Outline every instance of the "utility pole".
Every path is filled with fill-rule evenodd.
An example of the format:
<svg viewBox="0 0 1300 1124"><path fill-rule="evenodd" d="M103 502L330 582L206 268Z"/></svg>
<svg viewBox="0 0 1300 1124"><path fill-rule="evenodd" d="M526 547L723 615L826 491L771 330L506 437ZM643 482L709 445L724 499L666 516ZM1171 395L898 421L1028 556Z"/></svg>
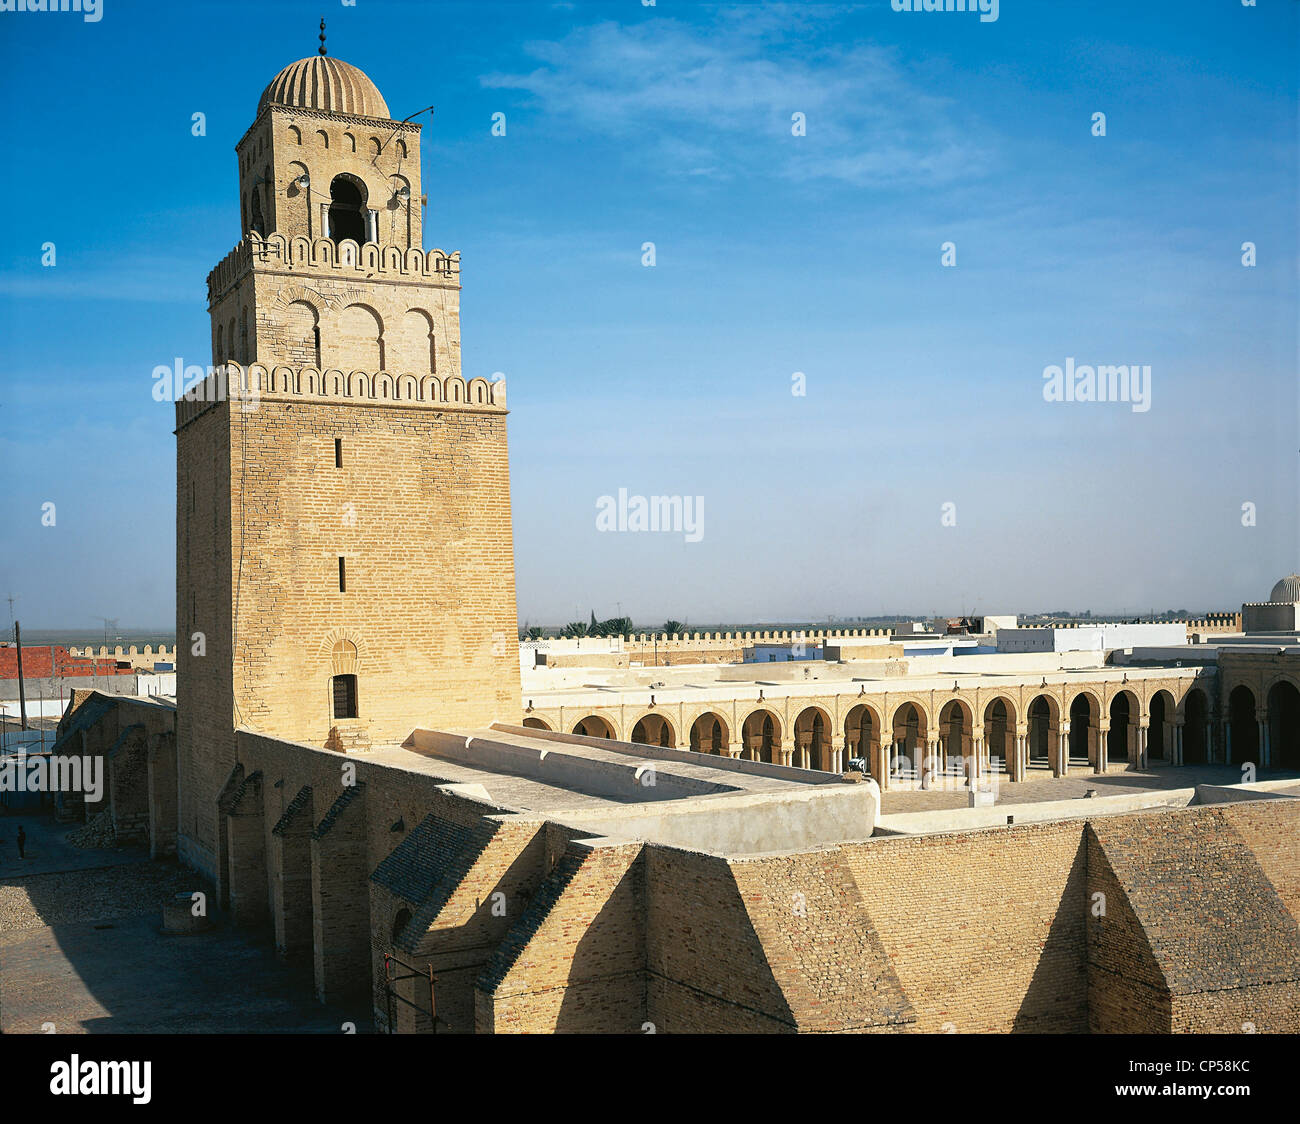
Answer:
<svg viewBox="0 0 1300 1124"><path fill-rule="evenodd" d="M28 729L26 709L22 651L19 622L14 621L14 634L17 653L17 664L20 706L20 729L24 730Z"/></svg>

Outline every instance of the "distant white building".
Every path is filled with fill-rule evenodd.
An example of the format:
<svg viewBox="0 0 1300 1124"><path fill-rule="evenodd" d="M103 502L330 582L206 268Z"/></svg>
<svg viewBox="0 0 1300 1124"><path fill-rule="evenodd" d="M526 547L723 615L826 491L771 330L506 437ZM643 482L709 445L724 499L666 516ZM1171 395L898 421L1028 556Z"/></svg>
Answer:
<svg viewBox="0 0 1300 1124"><path fill-rule="evenodd" d="M1274 586L1267 602L1242 604L1242 630L1247 633L1300 631L1300 575L1292 574L1279 580Z"/></svg>
<svg viewBox="0 0 1300 1124"><path fill-rule="evenodd" d="M746 658L745 662L761 663L776 662L785 662L801 660L821 660L825 656L822 641L805 643L755 644L752 649L752 657Z"/></svg>
<svg viewBox="0 0 1300 1124"><path fill-rule="evenodd" d="M1018 618L1014 613L1004 615L986 615L978 619L977 631L986 634L995 634L1005 629L1016 629L1018 622Z"/></svg>
<svg viewBox="0 0 1300 1124"><path fill-rule="evenodd" d="M900 621L893 626L892 631L895 637L907 636L936 635L925 622L913 621Z"/></svg>
<svg viewBox="0 0 1300 1124"><path fill-rule="evenodd" d="M1142 646L1178 646L1187 644L1186 626L1182 623L1142 623L1138 624L1099 624L1074 627L1002 628L997 631L997 652L1002 653L1026 653L1082 651L1105 651Z"/></svg>
<svg viewBox="0 0 1300 1124"><path fill-rule="evenodd" d="M152 697L157 696L172 697L176 696L176 671L171 671L139 672L136 677L136 695L143 697Z"/></svg>

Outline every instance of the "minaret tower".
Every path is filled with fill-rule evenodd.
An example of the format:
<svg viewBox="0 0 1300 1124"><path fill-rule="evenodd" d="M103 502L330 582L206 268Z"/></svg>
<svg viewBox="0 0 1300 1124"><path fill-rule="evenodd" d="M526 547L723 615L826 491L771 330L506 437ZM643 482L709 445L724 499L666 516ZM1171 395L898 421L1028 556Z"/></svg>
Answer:
<svg viewBox="0 0 1300 1124"><path fill-rule="evenodd" d="M177 402L177 577L178 717L182 856L216 876L221 867L217 799L238 758L236 728L345 752L401 743L416 726L455 729L519 719L520 695L504 382L462 377L460 353L460 254L422 249L421 127L393 118L377 87L361 70L326 54L322 20L320 53L288 65L265 87L252 125L237 144L242 240L208 277L214 367L202 399Z"/></svg>

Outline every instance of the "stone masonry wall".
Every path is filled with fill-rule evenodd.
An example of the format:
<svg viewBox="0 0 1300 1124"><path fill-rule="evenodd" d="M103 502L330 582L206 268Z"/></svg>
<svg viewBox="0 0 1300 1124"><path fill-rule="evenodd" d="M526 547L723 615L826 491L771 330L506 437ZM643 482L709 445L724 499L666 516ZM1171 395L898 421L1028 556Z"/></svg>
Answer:
<svg viewBox="0 0 1300 1124"><path fill-rule="evenodd" d="M650 921L646 937L647 1017L660 1033L793 1033L796 1021L766 959L761 939L754 929L730 864L724 857L650 846L647 850L647 911Z"/></svg>
<svg viewBox="0 0 1300 1124"><path fill-rule="evenodd" d="M639 860L642 844L575 840L546 879L487 966L475 990L476 1025L479 1032L514 1033L529 1032L641 1033L646 1017L644 894L644 869Z"/></svg>
<svg viewBox="0 0 1300 1124"><path fill-rule="evenodd" d="M1086 1028L1087 996L1084 968L1085 864L1078 821L1014 826L1003 829L909 838L880 839L842 847L864 905L916 1016L916 1029L935 1033L951 1023L958 1032L1080 1032Z"/></svg>
<svg viewBox="0 0 1300 1124"><path fill-rule="evenodd" d="M177 432L177 599L176 606L177 724L177 765L179 784L178 858L219 882L224 865L215 799L235 764L235 705L233 689L232 637L234 572L230 563L230 421L221 410L209 410Z"/></svg>
<svg viewBox="0 0 1300 1124"><path fill-rule="evenodd" d="M235 420L233 462L237 471L234 567L243 571L237 623L236 679L241 720L258 731L323 745L336 725L359 730L372 744L403 741L416 725L448 728L481 726L517 714L520 704L514 640L514 583L505 418L501 415L264 401L258 411ZM331 716L330 687L338 644L355 647L359 719L340 723ZM342 468L335 468L335 439L343 440ZM345 592L339 589L339 557L346 559Z"/></svg>
<svg viewBox="0 0 1300 1124"><path fill-rule="evenodd" d="M1172 1015L1170 990L1150 946L1149 939L1095 833L1089 829L1085 834L1088 909L1087 942L1088 1030L1093 1033L1128 1033L1169 1034Z"/></svg>
<svg viewBox="0 0 1300 1124"><path fill-rule="evenodd" d="M1105 938L1111 948L1089 938L1090 976L1107 969L1125 994L1132 995L1155 978L1170 1002L1170 1028L1240 1033L1246 1021L1259 1031L1294 1030L1300 1021L1300 929L1247 839L1252 835L1267 846L1282 820L1289 820L1294 834L1297 801L1244 802L1225 816L1226 805L1181 809L1164 813L1100 818L1089 824L1091 872L1094 846L1103 852L1096 862L1109 868L1122 887L1119 899L1141 927L1130 938L1116 943L1112 934ZM1133 1031L1147 1026L1099 1024L1094 1014L1094 1029ZM1108 894L1107 915L1100 925L1113 929L1114 902ZM1125 917L1118 927L1127 934L1136 927Z"/></svg>

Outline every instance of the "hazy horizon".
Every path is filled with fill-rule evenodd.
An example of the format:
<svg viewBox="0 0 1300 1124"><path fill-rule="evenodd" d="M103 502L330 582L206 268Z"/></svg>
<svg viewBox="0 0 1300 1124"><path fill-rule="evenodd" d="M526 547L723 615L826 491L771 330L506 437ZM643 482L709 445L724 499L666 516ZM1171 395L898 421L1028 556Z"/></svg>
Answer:
<svg viewBox="0 0 1300 1124"><path fill-rule="evenodd" d="M846 629L871 626L872 622L917 621L962 617L966 612L927 612L916 613L897 612L868 616L836 616L831 621L807 617L763 618L740 621L711 620L698 623L682 619L684 631L696 632L765 630L799 628L818 629ZM19 618L24 646L50 644L79 645L92 644L114 646L147 643L156 640L175 641L175 625L150 627L133 625L121 628L107 642L99 629L28 626ZM1180 611L1175 608L1157 608L1105 611L1085 607L1075 610L1024 610L1014 613L1019 619L1044 616L1084 618L1086 614L1099 621L1120 618L1156 616ZM519 619L519 628L540 627L548 630L558 630L575 621L590 622L590 612L564 620ZM635 633L658 631L665 622L679 618L665 616L656 623L636 621ZM1189 611L1189 619L1200 619L1211 613L1239 611L1240 606ZM12 643L12 625L12 621L0 641ZM599 621L619 614L598 614Z"/></svg>

